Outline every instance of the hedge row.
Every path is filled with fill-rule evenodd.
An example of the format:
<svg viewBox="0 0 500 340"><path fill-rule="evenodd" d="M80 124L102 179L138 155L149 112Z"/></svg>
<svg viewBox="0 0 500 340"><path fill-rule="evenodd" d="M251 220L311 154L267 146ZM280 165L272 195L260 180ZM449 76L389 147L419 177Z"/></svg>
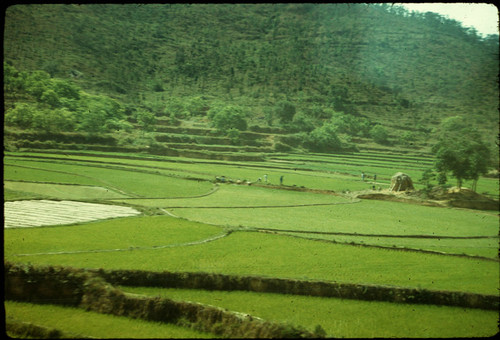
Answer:
<svg viewBox="0 0 500 340"><path fill-rule="evenodd" d="M274 149L266 147L251 147L243 146L223 145L219 145L211 144L207 145L203 144L187 143L168 143L169 147L181 150L181 149L188 150L202 150L206 151L227 152L237 152L241 151L246 152L266 152L270 153L274 151Z"/></svg>
<svg viewBox="0 0 500 340"><path fill-rule="evenodd" d="M499 310L499 296L489 295L461 292L441 291L435 291L424 289L343 283L272 278L245 276L235 276L219 274L197 273L152 272L132 270L101 270L95 272L108 281L117 285L198 289L231 291L235 290L329 297L375 301L384 301L398 303L425 304L443 305L492 310Z"/></svg>
<svg viewBox="0 0 500 340"><path fill-rule="evenodd" d="M263 161L265 160L263 155L257 154L233 153L219 153L206 151L188 150L183 150L177 149L178 155L181 157L189 158L206 159L212 160L235 161Z"/></svg>
<svg viewBox="0 0 500 340"><path fill-rule="evenodd" d="M181 134L165 133L157 133L155 136L156 141L160 142L181 143L197 143L201 144L222 145L232 145L231 139L227 137L215 136L201 136ZM245 138L245 134L241 132L240 137L241 143L246 146L254 146L258 147L263 146L270 146L273 144L265 139Z"/></svg>
<svg viewBox="0 0 500 340"><path fill-rule="evenodd" d="M98 144L112 146L117 146L117 139L110 135L102 134L73 133L67 132L32 132L28 131L18 132L4 130L5 137L17 140L46 141L51 141L64 143L87 144Z"/></svg>
<svg viewBox="0 0 500 340"><path fill-rule="evenodd" d="M64 332L57 329L45 327L26 322L7 320L5 324L5 330L7 331L7 335L11 335L17 338L24 338L47 339L79 339L92 338L79 335L75 335Z"/></svg>
<svg viewBox="0 0 500 340"><path fill-rule="evenodd" d="M171 323L230 338L279 338L320 337L324 331L319 327L316 333L308 332L302 328L270 322L239 313L231 312L218 308L190 302L180 302L158 297L152 298L126 294L108 283L94 272L78 269L58 267L37 267L29 265L23 265L6 262L4 266L5 272L5 299L35 303L48 303L75 306L96 312L160 322Z"/></svg>

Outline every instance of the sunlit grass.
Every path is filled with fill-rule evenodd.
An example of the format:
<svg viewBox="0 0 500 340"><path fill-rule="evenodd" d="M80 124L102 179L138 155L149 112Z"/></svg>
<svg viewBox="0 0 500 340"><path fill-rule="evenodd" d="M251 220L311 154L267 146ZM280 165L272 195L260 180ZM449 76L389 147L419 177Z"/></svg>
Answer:
<svg viewBox="0 0 500 340"><path fill-rule="evenodd" d="M112 190L101 187L95 186L69 185L50 184L44 183L21 182L4 181L4 190L8 190L29 193L34 196L47 197L59 199L100 199L126 197L124 195Z"/></svg>
<svg viewBox="0 0 500 340"><path fill-rule="evenodd" d="M235 291L213 291L182 289L168 289L137 287L121 287L124 291L153 296L161 296L180 301L187 300L215 306L279 322L300 325L311 331L319 324L326 332L328 337L369 338L394 337L400 338L413 337L421 338L460 337L487 337L498 333L498 313L494 311L439 306L377 302L278 294Z"/></svg>
<svg viewBox="0 0 500 340"><path fill-rule="evenodd" d="M81 225L64 226L37 228L28 228L8 229L4 230L4 251L6 256L16 254L23 254L88 251L121 249L130 250L139 247L158 247L170 245L172 246L206 239L222 233L222 229L214 226L201 225L197 223L184 221L167 216L143 216L139 217L124 218L88 223ZM113 257L120 257L114 253Z"/></svg>
<svg viewBox="0 0 500 340"><path fill-rule="evenodd" d="M96 151L88 156L49 154L60 159L40 161L5 157L4 176L6 180L39 182L4 187L5 199L41 198L102 199L93 189L39 183L67 183L106 188L122 195L149 197L171 197L167 199L122 200L152 212L161 212L160 208L191 221L164 216L142 216L67 226L21 229L5 229L4 234L4 257L10 261L92 268L149 270L153 271L200 272L373 284L494 294L498 294L498 262L331 243L241 230L211 242L196 243L223 235L227 229L264 228L307 231L405 235L498 236L498 216L489 212L431 207L363 199L359 204L339 196L275 189L270 185L279 185L280 177L284 176L284 185L336 191L364 190L373 187L372 178L361 181L361 170L369 176L377 175L377 186L388 187L391 174L408 168L408 172L417 182L421 174L419 160L391 160L378 154L346 155L292 155L282 158L293 163L267 162L230 162L136 155L137 159L100 157ZM169 295L216 305L269 319L303 325L312 330L318 323L333 337L461 337L488 336L497 331L493 320L499 313L456 308L404 305L266 294L165 290ZM497 257L498 239L428 239L302 234L293 235L338 241L414 248ZM260 177L263 187L221 184L218 190L208 181L188 181L185 176L211 180L223 175L228 178L255 181ZM480 179L477 190L498 193L498 179ZM23 321L26 308L46 315L50 319L55 315L27 304L16 312ZM234 208L329 203L334 205L278 208ZM52 253L65 251L68 254L15 256L21 254ZM107 327L118 327L120 321L110 321ZM172 337L191 337L182 333L173 333ZM430 160L422 158L422 168L426 167ZM222 208L175 208L171 207L226 207ZM267 173L270 186L265 186L264 177ZM126 337L134 337L131 332L127 328ZM209 194L203 197L187 197Z"/></svg>
<svg viewBox="0 0 500 340"><path fill-rule="evenodd" d="M37 239L24 240L22 249L15 248L21 241L18 234L14 240L6 230L5 237L6 251L5 256L7 260L88 268L125 269L149 270L153 271L204 272L240 275L260 275L271 277L325 280L343 282L379 284L442 290L464 291L491 294L498 294L499 263L481 260L371 248L347 245L332 244L289 237L251 232L237 232L213 242L190 246L159 249L138 249L116 253L110 252L75 254L46 255L15 257L12 251L32 253L37 244ZM62 248L67 250L65 234L58 233L58 237L52 241L53 248ZM113 237L124 244L133 240L127 235L116 232ZM75 240L79 237L85 238L89 233L79 233L75 227ZM50 248L50 242L45 244L45 249ZM82 246L74 244L76 249L82 249ZM103 234L90 237L94 239Z"/></svg>
<svg viewBox="0 0 500 340"><path fill-rule="evenodd" d="M174 214L200 222L223 225L272 228L290 230L354 233L375 234L402 235L471 236L496 236L498 232L498 220L495 215L477 211L451 209L413 205L404 203L369 200L363 200L357 203L322 206L264 209L170 209ZM343 203L334 196L332 202Z"/></svg>
<svg viewBox="0 0 500 340"><path fill-rule="evenodd" d="M42 326L63 331L79 337L112 338L214 338L215 335L177 326L176 325L147 321L92 312L76 308L51 305L38 305L34 304L5 301L4 304L6 315L6 320L20 320ZM15 334L10 335L15 337Z"/></svg>
<svg viewBox="0 0 500 340"><path fill-rule="evenodd" d="M216 192L210 195L198 198L182 199L149 200L145 199L138 200L136 199L132 202L135 204L168 208L171 207L245 207L288 206L314 204L346 203L351 201L349 199L338 196L304 192L281 190L262 187L232 184L221 184ZM254 215L254 212L250 211L246 214Z"/></svg>
<svg viewBox="0 0 500 340"><path fill-rule="evenodd" d="M311 233L289 233L285 232L283 233L299 237L328 240L343 243L349 243L354 242L360 244L400 248L419 249L430 251L454 254L465 254L475 256L482 256L494 259L498 258L499 242L498 238L463 239L431 238L404 238L386 237L350 236L334 235Z"/></svg>
<svg viewBox="0 0 500 340"><path fill-rule="evenodd" d="M84 165L66 164L46 162L22 161L16 160L16 164L20 164L38 168L35 170L17 167L8 167L9 171L5 171L5 180L26 180L43 182L83 184L97 185L116 190L120 190L129 195L133 195L147 197L176 197L180 196L185 197L204 194L210 191L212 187L211 183L204 181L197 181L189 180L156 174L138 172L131 168L126 170L122 170ZM41 172L44 177L39 177Z"/></svg>

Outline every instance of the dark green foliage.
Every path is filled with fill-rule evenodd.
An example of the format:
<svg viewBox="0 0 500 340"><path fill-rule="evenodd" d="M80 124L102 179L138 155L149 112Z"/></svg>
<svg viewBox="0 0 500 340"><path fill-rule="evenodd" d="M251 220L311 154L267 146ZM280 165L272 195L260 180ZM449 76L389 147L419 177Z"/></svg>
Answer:
<svg viewBox="0 0 500 340"><path fill-rule="evenodd" d="M284 100L277 103L274 109L274 114L279 118L281 123L284 124L290 123L294 117L294 116L296 112L296 108L294 104L288 101Z"/></svg>
<svg viewBox="0 0 500 340"><path fill-rule="evenodd" d="M208 117L210 120L212 126L222 133L226 134L232 129L241 130L246 130L247 127L246 116L242 108L237 106L229 105L222 108L216 107L211 109L208 113Z"/></svg>
<svg viewBox="0 0 500 340"><path fill-rule="evenodd" d="M422 174L422 176L420 180L423 185L424 185L424 189L423 190L428 193L432 188L433 186L431 182L432 181L436 179L436 175L432 169L426 169Z"/></svg>
<svg viewBox="0 0 500 340"><path fill-rule="evenodd" d="M7 71L5 89L17 89L18 92L31 97L29 101L20 101L14 104L6 110L5 121L7 125L14 126L25 129L35 129L49 132L70 131L83 131L95 133L105 132L113 130L131 128L124 120L124 108L119 101L103 95L92 95L84 92L69 80L50 78L49 74L43 71L35 71L31 73L18 72L15 68L4 63L4 67Z"/></svg>
<svg viewBox="0 0 500 340"><path fill-rule="evenodd" d="M231 140L231 144L236 145L240 144L240 130L239 130L235 128L229 128L231 129L227 130L227 135L230 139Z"/></svg>
<svg viewBox="0 0 500 340"><path fill-rule="evenodd" d="M369 134L374 140L376 142L380 144L387 144L388 142L388 135L387 131L383 126L379 125L375 125L372 129L371 127Z"/></svg>
<svg viewBox="0 0 500 340"><path fill-rule="evenodd" d="M300 131L309 132L315 129L315 121L310 117L303 113L297 113L293 118L293 119L290 124L286 124L289 131L296 132Z"/></svg>
<svg viewBox="0 0 500 340"><path fill-rule="evenodd" d="M339 133L345 133L352 136L358 136L365 137L369 136L370 130L370 121L366 118L353 116L353 115L336 112L332 112L330 120L332 124L336 126Z"/></svg>
<svg viewBox="0 0 500 340"><path fill-rule="evenodd" d="M34 105L25 103L19 103L13 108L9 110L5 113L5 122L7 125L16 126L22 128L28 128L32 127L33 121L33 116L37 109Z"/></svg>
<svg viewBox="0 0 500 340"><path fill-rule="evenodd" d="M407 303L417 303L458 306L496 310L499 304L497 296L456 292L434 291L423 289L340 283L259 277L255 276L239 276L203 273L154 272L127 270L97 270L98 274L110 283L118 285L163 287L197 289L218 290L241 290L261 292L329 297L337 297L353 299L387 301Z"/></svg>
<svg viewBox="0 0 500 340"><path fill-rule="evenodd" d="M498 36L482 38L472 29L462 27L459 23L436 14L409 13L401 7L384 4L291 4L147 4L142 6L113 4L90 5L40 4L10 6L5 13L4 45L5 105L7 111L20 103L35 101L51 108L64 108L77 114L77 130L98 132L113 129L95 116L104 112L99 108L86 119L87 111L81 109L83 92L115 99L124 104L145 108L157 115L171 116L173 125L181 120L203 117L214 104L208 98L216 98L226 105L238 105L251 114L252 123L265 122L270 126L278 121L296 131L312 131L310 124L299 124L303 116L294 125L293 118L298 112L310 118L316 128L339 111L345 118L336 122L337 132L355 137L370 137L367 122L387 127L391 122L391 136L395 120L402 126L418 126L430 130L439 118L459 114L470 115L491 140L496 138L498 117ZM176 99L182 104L170 105L169 101ZM123 118L106 116L105 120Z"/></svg>
<svg viewBox="0 0 500 340"><path fill-rule="evenodd" d="M304 145L310 150L316 152L329 152L340 151L342 148L342 144L337 134L337 130L335 126L330 123L326 123L323 125L315 129L308 134L304 136Z"/></svg>
<svg viewBox="0 0 500 340"><path fill-rule="evenodd" d="M28 266L24 268L18 265L6 263L5 267L6 287L6 298L34 303L55 302L65 305L75 306L100 313L137 318L154 321L178 324L184 327L190 327L221 336L231 338L252 338L256 337L271 338L298 338L318 336L300 327L255 319L250 316L243 316L218 308L195 303L176 301L164 298L154 298L134 297L126 294L109 284L100 276L81 270L69 268L39 267ZM119 278L123 280L138 279L145 284L155 282L154 274L146 273L146 278L140 273L126 273ZM213 280L205 275L188 275L192 279L193 286L202 285ZM186 279L186 274L173 275L174 282ZM49 334L59 338L59 333L53 331ZM76 300L74 296L73 289L76 293Z"/></svg>
<svg viewBox="0 0 500 340"><path fill-rule="evenodd" d="M445 178L447 172L451 172L457 180L457 186L461 188L463 180L474 180L473 189L475 191L475 184L481 175L486 173L490 165L491 155L490 150L478 132L470 126L465 118L460 116L444 119L438 132L438 142L434 145L433 150L436 156L435 168L441 175L441 179Z"/></svg>
<svg viewBox="0 0 500 340"><path fill-rule="evenodd" d="M152 131L156 122L156 118L154 114L148 111L140 110L136 112L135 112L134 116L135 116L137 122L144 132L145 131Z"/></svg>

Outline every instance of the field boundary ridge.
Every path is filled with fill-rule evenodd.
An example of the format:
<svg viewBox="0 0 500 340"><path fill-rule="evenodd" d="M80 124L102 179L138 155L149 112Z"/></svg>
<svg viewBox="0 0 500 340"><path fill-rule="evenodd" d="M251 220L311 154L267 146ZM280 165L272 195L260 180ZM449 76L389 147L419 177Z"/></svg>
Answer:
<svg viewBox="0 0 500 340"><path fill-rule="evenodd" d="M302 327L268 321L246 314L228 311L218 307L185 301L175 301L167 298L151 297L125 293L105 280L98 272L68 267L42 266L37 266L4 262L5 294L5 300L19 301L38 304L54 304L82 308L88 311L172 324L214 334L226 338L315 338L324 337L324 330L318 326L313 334Z"/></svg>
<svg viewBox="0 0 500 340"><path fill-rule="evenodd" d="M493 295L452 291L437 291L425 289L365 284L318 281L311 281L253 276L241 276L196 272L157 272L134 270L112 270L97 269L90 270L114 285L196 289L231 291L231 290L315 296L361 300L413 304L426 304L494 310L499 310L499 296Z"/></svg>

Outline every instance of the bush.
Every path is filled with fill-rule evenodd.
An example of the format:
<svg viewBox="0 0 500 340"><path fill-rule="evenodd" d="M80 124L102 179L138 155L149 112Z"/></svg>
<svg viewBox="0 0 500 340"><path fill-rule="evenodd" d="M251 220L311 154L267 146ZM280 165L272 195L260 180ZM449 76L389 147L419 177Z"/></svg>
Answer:
<svg viewBox="0 0 500 340"><path fill-rule="evenodd" d="M189 112L186 108L186 106L181 99L180 99L176 97L172 97L167 101L166 106L164 110L164 115L168 115L171 119L175 120L180 119L186 117L189 113Z"/></svg>
<svg viewBox="0 0 500 340"><path fill-rule="evenodd" d="M296 108L294 104L288 101L284 100L278 102L275 107L274 110L275 115L279 118L281 123L285 123L292 121L293 118L296 112Z"/></svg>
<svg viewBox="0 0 500 340"><path fill-rule="evenodd" d="M360 137L368 136L370 129L370 124L369 120L363 117L356 117L352 115L348 114L338 113L340 112L334 112L330 120L332 124L336 125L338 133L344 133L348 134L352 136L362 136Z"/></svg>
<svg viewBox="0 0 500 340"><path fill-rule="evenodd" d="M5 121L6 125L15 126L26 129L32 127L32 121L34 113L38 110L34 105L25 103L17 103L14 108L7 110L5 117Z"/></svg>
<svg viewBox="0 0 500 340"><path fill-rule="evenodd" d="M229 105L219 110L215 108L211 109L208 113L209 118L211 121L211 125L216 128L219 132L226 133L231 129L234 129L242 131L247 129L247 123L245 117L246 116L242 109L238 106Z"/></svg>
<svg viewBox="0 0 500 340"><path fill-rule="evenodd" d="M370 131L370 135L373 139L376 142L380 144L387 144L388 142L388 134L386 130L383 126L379 125L375 125Z"/></svg>
<svg viewBox="0 0 500 340"><path fill-rule="evenodd" d="M232 146L233 145L238 145L240 142L240 132L239 130L234 128L230 128L227 132L227 136L230 138Z"/></svg>
<svg viewBox="0 0 500 340"><path fill-rule="evenodd" d="M278 142L277 141L274 145L274 150L277 152L287 152L292 151L293 148L290 146L289 145Z"/></svg>
<svg viewBox="0 0 500 340"><path fill-rule="evenodd" d="M312 151L321 152L328 152L337 151L342 149L342 144L337 134L336 127L332 124L327 123L320 127L315 129L305 136L304 145Z"/></svg>
<svg viewBox="0 0 500 340"><path fill-rule="evenodd" d="M186 109L190 116L205 116L208 109L208 107L204 100L200 97L194 97L190 99L189 99L186 104Z"/></svg>
<svg viewBox="0 0 500 340"><path fill-rule="evenodd" d="M303 113L299 113L294 116L292 122L288 125L288 129L292 131L293 132L303 131L308 132L313 131L315 127L313 119Z"/></svg>

